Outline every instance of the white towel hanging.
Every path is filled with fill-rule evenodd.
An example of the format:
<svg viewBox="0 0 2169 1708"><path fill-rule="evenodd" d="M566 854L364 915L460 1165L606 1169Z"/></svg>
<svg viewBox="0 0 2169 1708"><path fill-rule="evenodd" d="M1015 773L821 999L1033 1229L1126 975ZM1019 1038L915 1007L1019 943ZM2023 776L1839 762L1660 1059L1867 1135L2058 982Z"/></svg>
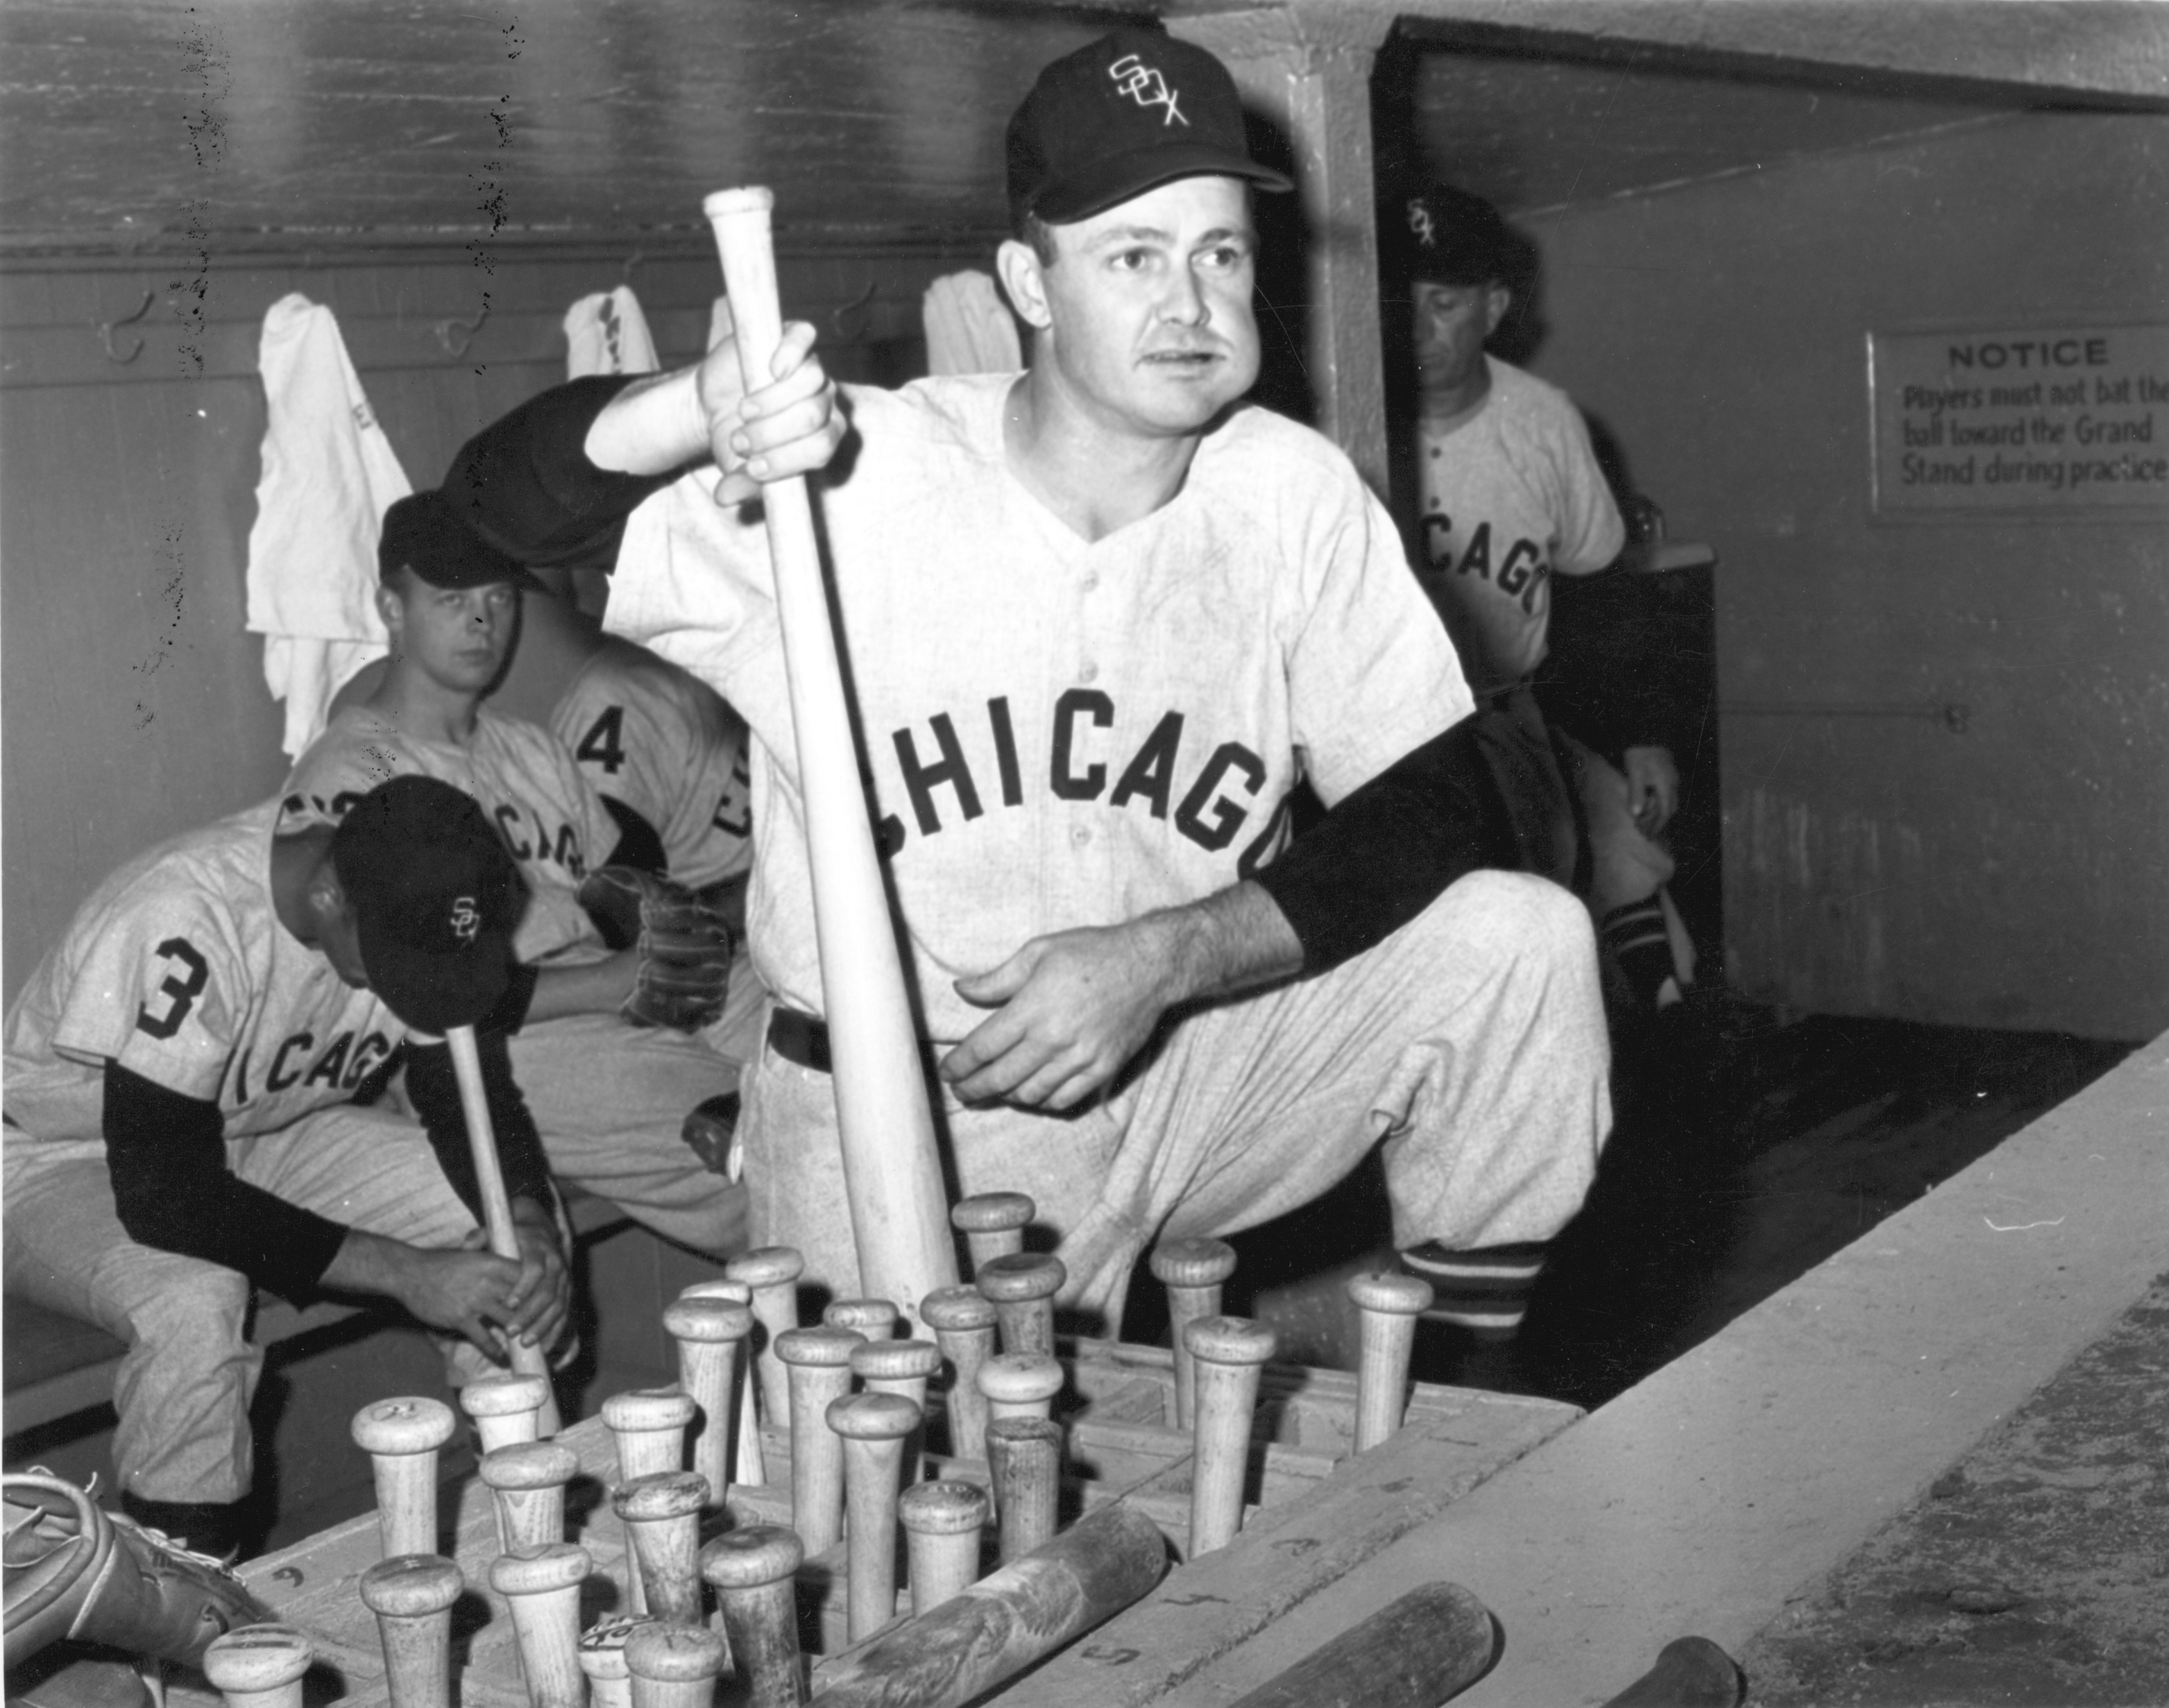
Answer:
<svg viewBox="0 0 2169 1708"><path fill-rule="evenodd" d="M386 632L375 607L377 542L384 509L413 490L365 395L331 311L296 292L280 300L265 313L258 361L269 407L254 519L248 547L248 629L265 636L264 671L272 695L286 705L283 749L296 758L322 729L331 699L356 669L386 652Z"/></svg>

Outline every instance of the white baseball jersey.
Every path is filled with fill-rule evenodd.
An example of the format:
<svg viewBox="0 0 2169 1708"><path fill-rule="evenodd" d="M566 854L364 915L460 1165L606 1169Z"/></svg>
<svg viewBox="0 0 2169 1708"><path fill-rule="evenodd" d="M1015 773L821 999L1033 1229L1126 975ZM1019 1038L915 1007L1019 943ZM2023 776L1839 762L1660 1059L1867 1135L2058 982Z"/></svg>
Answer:
<svg viewBox="0 0 2169 1708"><path fill-rule="evenodd" d="M1484 695L1498 692L1530 675L1546 656L1552 573L1586 574L1610 564L1624 544L1623 525L1597 463L1581 417L1563 391L1488 356L1491 387L1477 408L1440 428L1420 427L1418 443L1426 588L1441 610L1472 684Z"/></svg>
<svg viewBox="0 0 2169 1708"><path fill-rule="evenodd" d="M677 666L614 636L568 683L551 713L551 730L573 753L594 790L638 812L660 835L673 880L698 890L741 874L751 865L750 774L745 723L712 689Z"/></svg>
<svg viewBox="0 0 2169 1708"><path fill-rule="evenodd" d="M5 1106L9 1119L41 1144L76 1147L86 1157L102 1157L103 1072L108 1058L167 1089L219 1107L229 1139L276 1131L322 1107L350 1100L359 1083L385 1061L408 1030L371 992L348 987L323 955L301 944L278 922L269 892L270 847L280 804L272 801L153 848L109 877L79 910L61 944L45 956L9 1008L5 1033Z"/></svg>
<svg viewBox="0 0 2169 1708"><path fill-rule="evenodd" d="M1202 442L1180 493L1157 512L1094 544L1079 539L1020 484L1007 467L1001 416L1014 375L925 380L896 392L846 388L861 444L847 476L823 487L821 503L877 812L930 1035L957 1040L984 1016L955 995L952 980L996 966L1031 938L1062 928L1109 924L1219 891L1268 859L1284 844L1287 796L1303 774L1330 803L1469 711L1472 704L1448 641L1423 599L1388 518L1340 452L1319 434L1257 407L1240 408ZM701 675L743 714L754 735L753 828L759 849L749 917L757 970L784 1002L819 1014L821 999L802 811L765 539L758 517L712 503L713 470L700 470L652 498L629 519L606 622Z"/></svg>
<svg viewBox="0 0 2169 1708"><path fill-rule="evenodd" d="M425 774L459 788L481 803L496 823L526 880L532 897L514 938L514 954L528 963L568 953L575 960L596 958L604 951L600 936L577 901L577 889L589 869L605 860L618 839L617 826L562 742L539 726L480 708L471 740L461 745L416 737L401 730L365 705L343 709L296 765L281 789L285 831L312 822L337 823L354 802L392 775Z"/></svg>

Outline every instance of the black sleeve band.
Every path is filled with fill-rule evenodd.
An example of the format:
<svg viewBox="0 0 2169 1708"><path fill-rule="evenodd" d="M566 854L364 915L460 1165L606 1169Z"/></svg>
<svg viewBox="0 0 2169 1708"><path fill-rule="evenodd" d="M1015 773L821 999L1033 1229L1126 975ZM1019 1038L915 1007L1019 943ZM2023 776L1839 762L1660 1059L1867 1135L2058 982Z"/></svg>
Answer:
<svg viewBox="0 0 2169 1708"><path fill-rule="evenodd" d="M1419 914L1455 880L1478 868L1511 868L1515 864L1511 826L1474 736L1474 720L1466 720L1412 751L1335 805L1321 821L1255 876L1282 909L1303 948L1303 976L1324 971L1377 944Z"/></svg>
<svg viewBox="0 0 2169 1708"><path fill-rule="evenodd" d="M478 1036L495 1031L509 1036L521 1030L535 993L541 969L534 965L514 962L509 972L505 990L488 1014L476 1023Z"/></svg>
<svg viewBox="0 0 2169 1708"><path fill-rule="evenodd" d="M659 833L644 815L616 798L605 795L600 797L619 829L620 839L603 865L628 867L658 875L668 875L668 854Z"/></svg>
<svg viewBox="0 0 2169 1708"><path fill-rule="evenodd" d="M556 1204L547 1165L536 1125L514 1078L504 1033L492 1030L477 1032L477 1043L486 1098L508 1199L526 1197L547 1210ZM407 1095L423 1122L446 1179L479 1222L487 1222L448 1043L424 1044L410 1037Z"/></svg>
<svg viewBox="0 0 2169 1708"><path fill-rule="evenodd" d="M104 1077L103 1129L118 1217L131 1238L139 1244L219 1264L299 1305L316 1297L317 1283L345 1240L347 1228L234 1177L226 1167L222 1117L216 1104L173 1092L108 1059Z"/></svg>
<svg viewBox="0 0 2169 1708"><path fill-rule="evenodd" d="M586 435L603 408L639 375L597 375L575 380L543 392L487 427L460 448L442 483L442 491L465 520L490 544L528 565L560 563L607 553L605 567L615 560L615 544L629 512L676 476L643 476L598 469L584 450Z"/></svg>

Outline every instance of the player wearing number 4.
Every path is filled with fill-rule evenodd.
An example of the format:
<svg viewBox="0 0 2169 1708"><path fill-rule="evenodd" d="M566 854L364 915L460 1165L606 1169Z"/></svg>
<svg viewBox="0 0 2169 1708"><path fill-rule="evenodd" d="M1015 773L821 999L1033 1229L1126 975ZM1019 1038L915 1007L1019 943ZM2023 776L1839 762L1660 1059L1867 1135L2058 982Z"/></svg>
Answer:
<svg viewBox="0 0 2169 1708"><path fill-rule="evenodd" d="M743 1195L686 1145L684 1124L696 1107L736 1089L738 1062L688 1032L715 1022L728 1001L729 934L720 921L648 875L664 857L652 827L626 830L583 776L570 752L546 728L492 710L483 696L504 673L515 636L525 572L456 520L439 492L403 498L386 512L380 545L380 602L391 651L372 691L338 710L286 780L281 829L339 820L349 802L390 774L429 774L479 801L520 863L534 897L514 944L523 968L511 1022L510 1055L556 1174L610 1200L668 1238L716 1253L734 1250L743 1240ZM690 923L683 965L658 959L658 918L670 909ZM758 1008L757 991L738 992L742 1028ZM690 990L667 989L660 981L681 971Z"/></svg>
<svg viewBox="0 0 2169 1708"><path fill-rule="evenodd" d="M1390 520L1340 452L1316 434L1241 402L1258 371L1250 188L1287 185L1250 160L1233 80L1208 53L1153 33L1125 29L1049 67L1010 124L1011 241L999 253L1001 279L1035 335L1026 374L928 380L893 392L828 386L802 324L786 335L770 386L742 396L732 349L679 375L560 388L487 430L493 480L477 495L509 542L633 512L620 551L607 621L704 676L744 713L754 736L754 816L760 837L750 912L756 965L781 1004L745 1098L754 1237L804 1246L811 1274L845 1293L854 1284L793 747L762 524L745 506L767 479L827 467L848 428L857 444L820 485L838 607L914 992L943 1088L939 1116L962 1190L1025 1189L1062 1237L1070 1302L1118 1321L1132 1262L1157 1236L1232 1232L1318 1196L1381 1143L1399 1242L1467 1251L1544 1241L1580 1206L1609 1122L1603 1023L1588 921L1568 893L1534 877L1490 870L1497 808L1454 730L1472 705L1450 646L1409 572ZM1287 850L1288 797L1306 776L1336 812Z"/></svg>
<svg viewBox="0 0 2169 1708"><path fill-rule="evenodd" d="M327 1290L389 1296L435 1328L465 1334L454 1373L479 1374L510 1333L550 1347L567 1322L568 1277L546 1163L491 1014L506 992L525 888L497 833L472 801L441 782L406 777L366 795L339 824L274 839L271 801L152 849L104 882L18 995L5 1024L5 1274L7 1290L102 1327L128 1344L115 1383L115 1466L127 1512L207 1551L225 1555L244 1540L253 1465L248 1410L263 1359L246 1334L253 1285L302 1303ZM516 1264L482 1248L478 1194L445 1029L477 1023L485 1087L523 1256ZM415 1119L359 1102L403 1042Z"/></svg>

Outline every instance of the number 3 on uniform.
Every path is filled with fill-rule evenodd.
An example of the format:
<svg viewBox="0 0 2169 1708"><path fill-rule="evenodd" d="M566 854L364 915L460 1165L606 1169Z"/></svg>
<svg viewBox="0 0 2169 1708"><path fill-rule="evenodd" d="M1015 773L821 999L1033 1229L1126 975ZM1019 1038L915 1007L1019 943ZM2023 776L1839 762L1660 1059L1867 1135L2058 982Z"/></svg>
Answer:
<svg viewBox="0 0 2169 1708"><path fill-rule="evenodd" d="M173 1037L208 983L208 963L187 939L174 936L158 944L156 953L185 969L185 976L170 975L161 982L157 991L172 1000L163 1014L154 1015L149 1003L140 1006L136 1029L161 1041Z"/></svg>
<svg viewBox="0 0 2169 1708"><path fill-rule="evenodd" d="M577 760L600 763L606 774L615 775L621 768L627 758L622 745L623 707L615 705L606 707L583 737L574 753Z"/></svg>

